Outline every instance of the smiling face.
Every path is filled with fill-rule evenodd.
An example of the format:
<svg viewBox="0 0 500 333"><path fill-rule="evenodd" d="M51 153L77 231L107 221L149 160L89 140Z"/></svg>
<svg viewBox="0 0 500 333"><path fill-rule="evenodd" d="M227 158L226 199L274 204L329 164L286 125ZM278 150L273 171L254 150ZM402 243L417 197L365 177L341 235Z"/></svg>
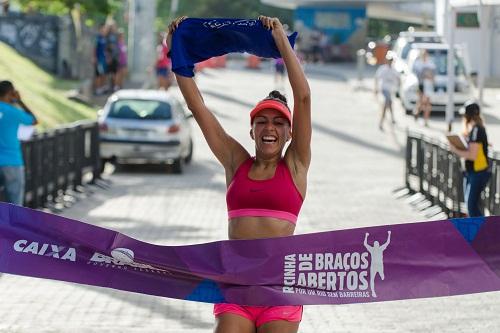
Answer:
<svg viewBox="0 0 500 333"><path fill-rule="evenodd" d="M256 154L266 158L269 158L277 155L281 158L282 151L286 143L291 137L291 128L289 122L279 111L272 109L264 109L255 116L250 133L251 137L255 142Z"/></svg>

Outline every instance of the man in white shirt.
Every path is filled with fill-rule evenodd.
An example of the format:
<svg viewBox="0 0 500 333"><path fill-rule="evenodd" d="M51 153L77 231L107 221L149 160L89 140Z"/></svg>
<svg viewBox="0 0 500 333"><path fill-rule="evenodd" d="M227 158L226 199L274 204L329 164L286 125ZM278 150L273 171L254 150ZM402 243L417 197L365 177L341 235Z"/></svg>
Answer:
<svg viewBox="0 0 500 333"><path fill-rule="evenodd" d="M377 96L380 91L383 96L384 100L382 107L381 115L379 123L379 129L383 132L383 123L385 116L386 110L389 109L391 115L392 123L395 124L392 106L392 95L399 85L399 79L400 81L399 73L391 66L392 62L392 55L388 54L385 59L385 63L380 66L377 70L375 76L375 93Z"/></svg>

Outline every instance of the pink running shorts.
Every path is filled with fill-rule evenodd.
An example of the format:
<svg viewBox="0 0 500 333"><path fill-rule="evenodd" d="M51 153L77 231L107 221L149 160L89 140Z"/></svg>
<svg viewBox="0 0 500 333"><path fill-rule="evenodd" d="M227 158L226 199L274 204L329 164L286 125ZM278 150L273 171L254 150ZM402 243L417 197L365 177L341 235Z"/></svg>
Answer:
<svg viewBox="0 0 500 333"><path fill-rule="evenodd" d="M258 327L268 322L278 320L284 320L292 322L300 322L302 318L303 306L243 306L235 304L222 303L218 304L214 304L214 315L217 317L223 314L228 313L235 314L246 318L255 323L256 327Z"/></svg>

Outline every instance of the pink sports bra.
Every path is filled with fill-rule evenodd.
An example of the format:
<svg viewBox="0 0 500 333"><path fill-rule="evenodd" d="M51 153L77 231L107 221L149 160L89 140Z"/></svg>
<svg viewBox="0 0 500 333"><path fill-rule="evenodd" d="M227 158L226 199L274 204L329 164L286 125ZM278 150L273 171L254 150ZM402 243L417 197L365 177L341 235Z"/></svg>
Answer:
<svg viewBox="0 0 500 333"><path fill-rule="evenodd" d="M251 216L270 217L285 220L295 224L297 220L299 212L303 203L303 198L294 183L289 170L284 160L280 160L277 166L274 177L266 180L254 180L249 178L248 174L255 159L251 157L241 164L237 170L227 190L226 199L229 219L238 217Z"/></svg>

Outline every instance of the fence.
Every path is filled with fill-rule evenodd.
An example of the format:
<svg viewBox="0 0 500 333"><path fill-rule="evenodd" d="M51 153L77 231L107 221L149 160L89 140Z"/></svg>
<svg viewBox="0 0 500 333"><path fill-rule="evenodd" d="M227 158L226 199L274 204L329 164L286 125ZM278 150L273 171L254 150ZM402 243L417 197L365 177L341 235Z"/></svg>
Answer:
<svg viewBox="0 0 500 333"><path fill-rule="evenodd" d="M65 194L69 191L76 191L81 190L81 186L90 183L94 183L100 176L100 164L99 149L98 126L96 122L86 121L88 122L80 122L35 135L31 140L23 143L23 152L25 163L26 182L24 206L34 208L45 207L56 202L57 198Z"/></svg>
<svg viewBox="0 0 500 333"><path fill-rule="evenodd" d="M460 158L448 150L447 146L443 143L427 138L421 134L409 133L407 137L406 164L406 173L405 178L406 186L410 191L422 193L432 204L440 207L450 217L461 217L466 212L463 191L463 176ZM496 153L490 153L491 169L492 174L489 182L483 194L483 202L486 214L493 215L500 215L500 156Z"/></svg>

